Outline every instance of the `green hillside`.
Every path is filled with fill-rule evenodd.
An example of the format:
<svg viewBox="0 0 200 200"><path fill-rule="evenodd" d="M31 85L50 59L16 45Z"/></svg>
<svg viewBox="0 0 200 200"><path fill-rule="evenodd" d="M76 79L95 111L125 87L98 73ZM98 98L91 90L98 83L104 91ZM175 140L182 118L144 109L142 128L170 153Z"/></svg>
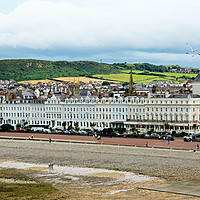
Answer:
<svg viewBox="0 0 200 200"><path fill-rule="evenodd" d="M13 79L17 81L34 80L50 79L54 78L65 77L74 77L83 76L100 78L104 78L108 80L112 80L124 82L128 82L129 78L130 69L133 69L134 78L135 82L145 82L145 80L148 82L154 80L170 80L184 82L189 79L195 77L198 72L199 74L199 69L192 69L195 74L174 73L170 73L170 69L174 68L181 69L181 67L177 65L167 66L163 65L159 65L159 66L147 63L137 63L133 64L121 63L117 63L111 64L94 62L90 61L75 61L71 62L65 61L49 61L45 60L23 59L18 59L16 60L13 59L9 60L0 60L0 80Z"/></svg>
<svg viewBox="0 0 200 200"><path fill-rule="evenodd" d="M77 61L73 62L61 61L48 61L28 59L20 59L18 60L0 60L0 79L4 80L7 79L13 79L17 81L28 80L34 80L52 78L62 77L75 76L90 76L96 74L113 74L118 73L121 71L116 67L112 65L103 63L99 63L90 61Z"/></svg>

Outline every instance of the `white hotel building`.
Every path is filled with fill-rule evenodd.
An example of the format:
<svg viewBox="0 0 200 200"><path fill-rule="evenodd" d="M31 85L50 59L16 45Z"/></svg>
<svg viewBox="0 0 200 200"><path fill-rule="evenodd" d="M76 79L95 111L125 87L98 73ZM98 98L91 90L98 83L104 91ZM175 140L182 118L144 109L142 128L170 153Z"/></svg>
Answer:
<svg viewBox="0 0 200 200"><path fill-rule="evenodd" d="M89 97L69 98L62 101L53 96L49 99L43 101L30 99L5 101L5 98L2 98L0 104L0 124L10 124L14 126L19 123L23 124L26 120L29 125L48 125L52 128L63 129L62 122L66 121L68 125L73 125L76 121L81 129L90 129L90 123L95 121L96 125L95 128L100 130L111 127L113 128L118 127L123 127L129 129L134 125L142 132L145 132L151 129L158 131L165 131L164 123L168 123L171 131L175 130L178 132L191 132L193 131L192 127L195 123L197 127L197 132L199 132L200 112L200 96L195 94L193 96L189 95L176 95L166 96L164 95L160 96L136 97L132 96L124 98L101 98L103 99Z"/></svg>
<svg viewBox="0 0 200 200"><path fill-rule="evenodd" d="M49 128L59 129L63 129L62 124L65 120L68 126L70 125L74 126L74 123L78 122L79 127L82 129L91 129L90 123L95 122L96 126L95 128L100 130L111 127L112 128L121 127L129 130L132 126L136 126L142 133L152 129L161 132L165 131L165 124L168 123L170 131L185 132L193 132L194 123L199 134L200 130L200 73L193 82L193 95L181 94L169 95L165 94L161 95L149 95L146 97L131 96L124 98L104 98L100 99L95 97L76 97L62 100L53 95L50 99L44 100L35 100L32 96L27 96L23 99L14 99L8 100L4 97L0 97L0 125L5 124L12 124L15 128L18 123L24 124L23 123L28 121L28 124L34 126L38 125L49 126ZM130 77L130 84L132 80Z"/></svg>

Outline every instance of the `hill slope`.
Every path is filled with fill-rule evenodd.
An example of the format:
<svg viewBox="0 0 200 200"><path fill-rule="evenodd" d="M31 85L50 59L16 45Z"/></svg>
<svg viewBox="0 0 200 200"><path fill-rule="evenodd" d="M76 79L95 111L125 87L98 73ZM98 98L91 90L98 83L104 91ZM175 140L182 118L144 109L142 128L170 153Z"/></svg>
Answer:
<svg viewBox="0 0 200 200"><path fill-rule="evenodd" d="M16 60L12 59L10 60L0 60L0 80L11 79L18 81L30 80L53 79L51 78L66 77L89 76L97 75L96 77L101 78L98 75L101 74L101 75L118 74L118 78L121 77L120 73L130 73L131 66L135 70L140 71L134 74L140 73L140 75L149 76L155 76L155 80L162 77L165 78L169 78L168 74L163 74L169 72L171 68L182 68L179 66L171 66L159 65L159 66L147 63L137 63L133 64L119 63L110 64L93 62L91 61L75 61L71 62L65 61L48 61L44 60L24 59L18 59ZM199 74L199 69L194 69L193 67L192 71ZM174 78L176 78L178 74L174 74ZM191 77L183 77L185 80ZM143 80L143 77L140 77L141 81ZM128 82L129 79L124 79ZM161 72L158 74L154 72L156 72ZM153 72L153 73L148 72Z"/></svg>
<svg viewBox="0 0 200 200"><path fill-rule="evenodd" d="M77 61L73 62L61 61L46 61L42 60L24 59L20 59L18 60L0 60L0 79L4 80L7 79L15 79L16 81L41 79L61 77L68 76L84 76L98 74L102 74L119 73L120 70L112 65L103 63L99 63L90 61Z"/></svg>

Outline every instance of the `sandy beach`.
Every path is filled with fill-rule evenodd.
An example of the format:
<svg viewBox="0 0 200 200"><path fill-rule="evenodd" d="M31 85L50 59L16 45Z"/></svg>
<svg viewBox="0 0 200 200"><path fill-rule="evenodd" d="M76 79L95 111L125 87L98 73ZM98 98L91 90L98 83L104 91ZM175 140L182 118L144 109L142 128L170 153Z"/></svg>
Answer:
<svg viewBox="0 0 200 200"><path fill-rule="evenodd" d="M91 186L97 187L102 189L105 196L109 194L111 199L117 196L126 194L126 198L130 198L131 193L139 187L144 185L159 184L162 182L171 182L195 179L200 181L199 164L200 152L196 152L185 150L173 150L150 148L121 146L86 144L68 143L53 143L33 141L0 140L0 168L15 168L15 169L31 171L30 175L40 181L50 183L61 189L70 185L72 191L78 187L86 195L85 186L91 191ZM149 199L156 199L156 192L150 191L144 191L150 195ZM183 195L170 194L171 199L183 199ZM137 189L137 199L145 199L142 194L141 190ZM162 199L167 199L167 193L160 193L157 197L163 196ZM54 162L54 169L50 170L47 165ZM71 198L76 200L77 196L73 196L70 192ZM94 199L87 194L88 199ZM189 199L196 199L196 197L189 197ZM97 193L96 199L105 199L99 198Z"/></svg>

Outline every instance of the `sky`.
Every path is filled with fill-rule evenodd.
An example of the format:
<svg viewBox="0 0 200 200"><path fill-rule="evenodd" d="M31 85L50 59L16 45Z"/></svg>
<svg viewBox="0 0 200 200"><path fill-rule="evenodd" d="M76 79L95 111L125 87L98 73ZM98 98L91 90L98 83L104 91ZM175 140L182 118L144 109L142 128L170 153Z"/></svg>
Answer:
<svg viewBox="0 0 200 200"><path fill-rule="evenodd" d="M113 63L123 62L132 63L142 63L146 62L158 65L179 65L183 67L196 67L200 68L200 55L192 56L190 46L198 53L198 48L200 48L200 28L199 24L200 16L200 0L0 0L0 59L15 59L28 58L48 60L63 60L72 61L87 60L100 62Z"/></svg>

